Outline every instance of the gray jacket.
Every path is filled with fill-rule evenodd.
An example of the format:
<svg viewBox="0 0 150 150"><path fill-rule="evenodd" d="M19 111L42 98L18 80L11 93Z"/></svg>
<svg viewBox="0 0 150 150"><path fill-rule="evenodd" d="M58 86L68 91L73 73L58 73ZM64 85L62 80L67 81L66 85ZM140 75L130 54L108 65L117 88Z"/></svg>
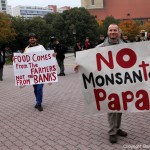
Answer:
<svg viewBox="0 0 150 150"><path fill-rule="evenodd" d="M96 47L103 47L112 45L116 45L115 44L111 44L113 43L109 42L108 37L107 37L102 44L97 45ZM120 39L119 38L116 44L123 44L124 42Z"/></svg>

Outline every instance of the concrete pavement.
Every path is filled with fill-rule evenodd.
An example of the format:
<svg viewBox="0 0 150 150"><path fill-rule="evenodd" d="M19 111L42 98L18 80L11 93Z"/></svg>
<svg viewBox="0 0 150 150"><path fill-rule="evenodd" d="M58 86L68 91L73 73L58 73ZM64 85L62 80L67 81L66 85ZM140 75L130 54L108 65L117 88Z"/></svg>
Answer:
<svg viewBox="0 0 150 150"><path fill-rule="evenodd" d="M73 54L67 54L65 62L65 67L66 77L59 77L59 82L54 84L50 86L46 85L44 87L44 92L43 105L44 111L40 112L34 108L35 100L32 86L28 86L22 89L20 89L14 85L14 78L13 67L10 65L5 65L4 72L4 81L0 82L0 150L109 150L140 149L145 150L150 149L150 113L131 113L123 114L122 121L122 129L128 132L128 137L124 138L118 137L118 144L110 144L108 140L108 135L107 133L108 129L107 114L98 114L91 116L84 113L84 101L82 96L80 83L78 78L78 74L74 73L73 69L75 62Z"/></svg>

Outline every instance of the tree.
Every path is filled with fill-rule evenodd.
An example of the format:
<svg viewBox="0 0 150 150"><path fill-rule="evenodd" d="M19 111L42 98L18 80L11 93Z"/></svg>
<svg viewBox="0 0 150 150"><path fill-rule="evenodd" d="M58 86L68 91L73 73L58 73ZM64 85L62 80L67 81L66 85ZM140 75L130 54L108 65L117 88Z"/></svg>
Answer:
<svg viewBox="0 0 150 150"><path fill-rule="evenodd" d="M44 21L45 19L47 24L52 24L53 20L60 14L57 13L49 13L44 16Z"/></svg>
<svg viewBox="0 0 150 150"><path fill-rule="evenodd" d="M84 42L85 38L88 37L94 42L96 41L99 36L99 26L94 16L91 16L88 11L84 8L72 8L71 10L67 10L62 13L58 14L47 14L44 18L49 25L50 26L52 27L52 36L54 36L58 38L61 41L67 44L68 45L74 45L75 41L75 40L79 40L82 42Z"/></svg>
<svg viewBox="0 0 150 150"><path fill-rule="evenodd" d="M125 20L120 22L119 26L121 29L124 35L125 34L126 34L130 40L134 40L135 36L139 33L139 28L135 21L133 20Z"/></svg>
<svg viewBox="0 0 150 150"><path fill-rule="evenodd" d="M0 43L3 44L7 44L12 41L15 37L15 34L16 36L14 29L13 31L13 27L12 29L11 26L10 17L8 15L1 13L0 14Z"/></svg>
<svg viewBox="0 0 150 150"><path fill-rule="evenodd" d="M11 24L12 28L15 30L16 34L15 40L13 41L11 45L13 50L13 51L22 50L26 47L27 43L27 38L26 38L28 34L27 24L27 20L23 19L25 18L19 17L12 17Z"/></svg>
<svg viewBox="0 0 150 150"><path fill-rule="evenodd" d="M51 34L52 30L51 26L50 26L46 23L45 19L44 19L40 17L34 17L34 18L27 20L27 25L28 33L31 33L32 32L36 34L38 38L38 42L39 40L40 44L43 44L46 48L48 47L49 39L49 35Z"/></svg>
<svg viewBox="0 0 150 150"><path fill-rule="evenodd" d="M67 33L68 37L66 38L69 43L73 43L74 39L80 40L82 43L84 42L86 37L90 37L88 38L94 43L98 40L99 36L100 29L98 23L93 15L92 17L89 12L84 8L73 8L73 9L66 11L65 10L62 14L62 16L65 22L65 26L64 27L65 33ZM75 33L74 35L72 34Z"/></svg>
<svg viewBox="0 0 150 150"><path fill-rule="evenodd" d="M43 18L39 17L35 17L31 19L25 19L21 17L13 17L12 20L12 27L14 28L17 35L14 42L13 41L13 45L15 45L15 50L19 49L22 50L27 46L28 42L28 34L32 32L36 34L38 38L38 42L39 40L40 44L43 44L46 48L48 47L49 39L49 34L51 31L51 29Z"/></svg>
<svg viewBox="0 0 150 150"><path fill-rule="evenodd" d="M97 21L101 29L103 26L103 21L99 19Z"/></svg>
<svg viewBox="0 0 150 150"><path fill-rule="evenodd" d="M63 40L65 38L66 34L65 29L64 31L65 23L65 22L61 14L56 14L54 19L53 17L53 20L50 26L51 26L52 30L52 31L50 36L54 36L58 38L59 40Z"/></svg>
<svg viewBox="0 0 150 150"><path fill-rule="evenodd" d="M81 42L85 42L84 41L87 36L93 43L97 41L99 38L100 28L94 16L91 16L89 12L84 8L72 8L74 9L64 11L63 13L52 14L50 13L43 17L45 18L37 17L35 17L31 19L26 19L19 17L12 17L11 21L12 23L12 28L14 28L16 35L15 41L13 43L14 47L15 46L14 50L21 49L21 50L26 47L28 40L27 38L29 33L32 32L36 33L40 43L44 45L47 48L49 44L50 40L50 36L54 36L58 38L61 42L69 46L73 46L75 44L75 40L80 40Z"/></svg>
<svg viewBox="0 0 150 150"><path fill-rule="evenodd" d="M150 21L146 21L148 22L145 22L143 26L146 28L144 28L149 34L150 32Z"/></svg>

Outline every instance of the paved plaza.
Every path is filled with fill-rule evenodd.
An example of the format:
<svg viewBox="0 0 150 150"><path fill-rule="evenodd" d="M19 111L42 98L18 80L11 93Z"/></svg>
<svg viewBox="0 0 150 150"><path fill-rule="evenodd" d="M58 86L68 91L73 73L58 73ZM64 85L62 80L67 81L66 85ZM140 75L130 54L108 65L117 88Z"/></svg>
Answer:
<svg viewBox="0 0 150 150"><path fill-rule="evenodd" d="M84 109L84 101L81 90L81 84L79 80L78 74L74 73L73 69L75 64L75 59L73 54L67 54L65 61L65 67L66 77L58 77L59 82L55 83L50 86L46 84L44 86L44 90L43 105L44 111L40 112L34 108L35 100L32 86L27 86L21 89L15 86L13 69L12 65L5 65L4 70L4 81L0 82L0 150L121 150L130 149L135 150L139 149L146 150L150 149L150 113L129 113L123 114L122 119L122 129L128 132L128 137L124 138L118 136L118 144L113 144L109 143L107 134L109 127L108 128L107 114L101 114L91 115L85 114Z"/></svg>

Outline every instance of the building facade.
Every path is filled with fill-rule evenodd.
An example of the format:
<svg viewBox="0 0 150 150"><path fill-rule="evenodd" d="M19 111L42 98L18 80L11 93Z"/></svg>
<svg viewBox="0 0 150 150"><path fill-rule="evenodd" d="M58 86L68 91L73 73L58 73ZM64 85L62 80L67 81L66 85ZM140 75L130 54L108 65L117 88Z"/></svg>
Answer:
<svg viewBox="0 0 150 150"><path fill-rule="evenodd" d="M7 14L8 14L12 16L12 7L9 5L7 5Z"/></svg>
<svg viewBox="0 0 150 150"><path fill-rule="evenodd" d="M149 19L150 17L150 0L81 0L81 6L87 8L90 13L90 14L94 16L98 19L100 20L104 20L107 16L112 16L116 19L122 20L125 19L145 20Z"/></svg>
<svg viewBox="0 0 150 150"><path fill-rule="evenodd" d="M86 8L87 9L97 9L105 7L103 5L103 0L81 0L81 6Z"/></svg>
<svg viewBox="0 0 150 150"><path fill-rule="evenodd" d="M49 8L53 9L53 12L56 13L57 11L57 5L48 5L48 9Z"/></svg>
<svg viewBox="0 0 150 150"><path fill-rule="evenodd" d="M7 13L7 0L0 0L0 12Z"/></svg>
<svg viewBox="0 0 150 150"><path fill-rule="evenodd" d="M59 13L63 13L63 11L68 10L72 9L71 8L70 6L66 6L58 8L57 12Z"/></svg>
<svg viewBox="0 0 150 150"><path fill-rule="evenodd" d="M26 18L32 18L37 16L44 17L44 15L49 14L47 13L52 13L54 12L53 8L49 7L45 7L31 6L17 6L13 8L13 16L18 16Z"/></svg>

